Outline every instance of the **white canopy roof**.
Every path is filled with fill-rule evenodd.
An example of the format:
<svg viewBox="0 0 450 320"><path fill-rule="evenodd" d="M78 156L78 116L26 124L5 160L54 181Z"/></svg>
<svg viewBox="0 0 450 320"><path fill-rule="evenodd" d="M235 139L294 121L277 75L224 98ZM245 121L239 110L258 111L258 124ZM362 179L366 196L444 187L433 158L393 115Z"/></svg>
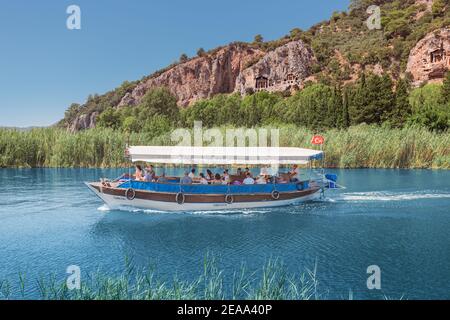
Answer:
<svg viewBox="0 0 450 320"><path fill-rule="evenodd" d="M184 164L189 165L194 164L217 165L233 164L248 165L260 165L301 164L305 164L314 159L321 159L323 155L323 151L296 148L258 147L194 147L172 146L168 147L154 146L133 146L128 149L130 157L133 162L141 161L151 163L180 164Z"/></svg>

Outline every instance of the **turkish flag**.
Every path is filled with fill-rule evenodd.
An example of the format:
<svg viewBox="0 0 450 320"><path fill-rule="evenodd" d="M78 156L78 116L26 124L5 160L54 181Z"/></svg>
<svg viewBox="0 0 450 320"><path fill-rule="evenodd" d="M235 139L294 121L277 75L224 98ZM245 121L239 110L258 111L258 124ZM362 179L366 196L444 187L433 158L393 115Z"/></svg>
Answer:
<svg viewBox="0 0 450 320"><path fill-rule="evenodd" d="M312 144L315 145L323 145L325 141L324 137L319 135L316 135L315 137L314 135L311 141Z"/></svg>

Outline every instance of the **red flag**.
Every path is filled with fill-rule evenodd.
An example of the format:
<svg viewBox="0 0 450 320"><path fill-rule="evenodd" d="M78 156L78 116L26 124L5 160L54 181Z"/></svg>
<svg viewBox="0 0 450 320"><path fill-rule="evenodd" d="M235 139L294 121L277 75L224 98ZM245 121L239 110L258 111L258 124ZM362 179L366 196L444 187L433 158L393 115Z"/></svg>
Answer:
<svg viewBox="0 0 450 320"><path fill-rule="evenodd" d="M314 135L311 141L311 143L314 145L323 145L325 141L324 137L319 135Z"/></svg>

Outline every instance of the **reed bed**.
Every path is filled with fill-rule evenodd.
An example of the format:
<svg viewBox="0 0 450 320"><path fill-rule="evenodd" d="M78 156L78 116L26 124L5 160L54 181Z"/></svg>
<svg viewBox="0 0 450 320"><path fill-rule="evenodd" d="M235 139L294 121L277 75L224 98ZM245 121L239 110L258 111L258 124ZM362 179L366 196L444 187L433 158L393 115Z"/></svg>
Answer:
<svg viewBox="0 0 450 320"><path fill-rule="evenodd" d="M57 128L44 128L25 131L6 129L0 129L0 167L61 167L65 168L76 167L122 167L127 165L124 155L124 148L126 143L137 145L171 145L170 133L154 138L145 133L133 133L129 135L123 132L106 129L93 129L75 133L71 133ZM344 130L332 129L322 133L326 139L325 149L326 153L326 166L334 168L419 168L450 169L450 132L436 133L420 127L408 127L401 129L394 129L377 126L360 125ZM280 146L311 148L310 140L314 132L304 128L293 125L285 125L276 127L280 130ZM218 129L225 134L226 128L222 127Z"/></svg>
<svg viewBox="0 0 450 320"><path fill-rule="evenodd" d="M30 299L53 300L190 300L302 300L322 299L326 297L318 293L318 283L315 270L307 270L298 276L289 274L283 264L277 260L269 260L259 272L248 272L244 264L232 274L231 278L225 276L224 271L219 269L215 257L207 256L204 261L202 274L192 281L179 280L176 276L170 281L161 281L153 268L137 269L132 264L128 263L123 273L116 276L107 276L103 273L97 272L82 279L80 289L69 290L64 280L57 281L55 276L42 277L33 282L35 287L30 288L30 283L24 275L19 275L19 282L15 288L7 281L0 281L0 299Z"/></svg>

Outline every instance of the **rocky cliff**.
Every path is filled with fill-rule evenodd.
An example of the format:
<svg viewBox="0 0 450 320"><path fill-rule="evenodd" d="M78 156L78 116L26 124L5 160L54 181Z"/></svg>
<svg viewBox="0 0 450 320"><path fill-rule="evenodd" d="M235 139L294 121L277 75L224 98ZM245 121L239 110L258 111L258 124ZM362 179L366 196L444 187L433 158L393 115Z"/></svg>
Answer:
<svg viewBox="0 0 450 320"><path fill-rule="evenodd" d="M71 132L75 132L81 130L94 128L96 124L96 120L99 114L98 112L91 112L93 113L83 114L79 114L69 125L67 129Z"/></svg>
<svg viewBox="0 0 450 320"><path fill-rule="evenodd" d="M156 77L147 79L139 84L131 93L127 93L118 106L133 106L139 103L141 99L149 89L157 87L167 87L178 99L179 106L187 106L197 100L210 97L216 94L223 93L230 93L234 91L236 80L241 71L251 62L262 57L264 53L260 50L241 44L234 44L222 48L213 54L195 58L189 61L176 66Z"/></svg>
<svg viewBox="0 0 450 320"><path fill-rule="evenodd" d="M443 79L446 73L450 68L450 28L442 28L431 33L417 43L417 44L411 52L408 60L407 71L412 75L413 79L414 85L419 85L425 82L441 82Z"/></svg>
<svg viewBox="0 0 450 320"><path fill-rule="evenodd" d="M428 82L441 82L450 66L450 35L448 2L438 3L432 0L418 0L404 1L380 0L376 3L381 6L383 17L382 30L368 30L366 23L368 17L365 6L356 7L348 12L335 13L331 19L313 26L308 30L293 29L289 34L277 40L267 42L245 43L236 43L216 49L181 63L176 64L143 79L125 84L103 95L96 95L63 119L59 125L74 131L95 127L97 116L109 107L116 108L139 105L142 98L150 89L157 87L166 87L174 94L180 106L186 107L201 99L209 98L217 94L238 92L243 95L258 91L283 92L291 93L302 88L306 81L321 81L335 85L345 86L358 80L362 72L380 74L388 73L394 81L406 74L411 74L415 86ZM423 38L416 43L416 39Z"/></svg>
<svg viewBox="0 0 450 320"><path fill-rule="evenodd" d="M289 90L297 90L303 86L303 82L312 72L312 65L316 60L310 47L306 46L302 41L293 41L282 46L273 51L266 54L262 59L252 66L242 71L236 81L236 91L245 94L249 92L264 90L273 92L277 92Z"/></svg>

